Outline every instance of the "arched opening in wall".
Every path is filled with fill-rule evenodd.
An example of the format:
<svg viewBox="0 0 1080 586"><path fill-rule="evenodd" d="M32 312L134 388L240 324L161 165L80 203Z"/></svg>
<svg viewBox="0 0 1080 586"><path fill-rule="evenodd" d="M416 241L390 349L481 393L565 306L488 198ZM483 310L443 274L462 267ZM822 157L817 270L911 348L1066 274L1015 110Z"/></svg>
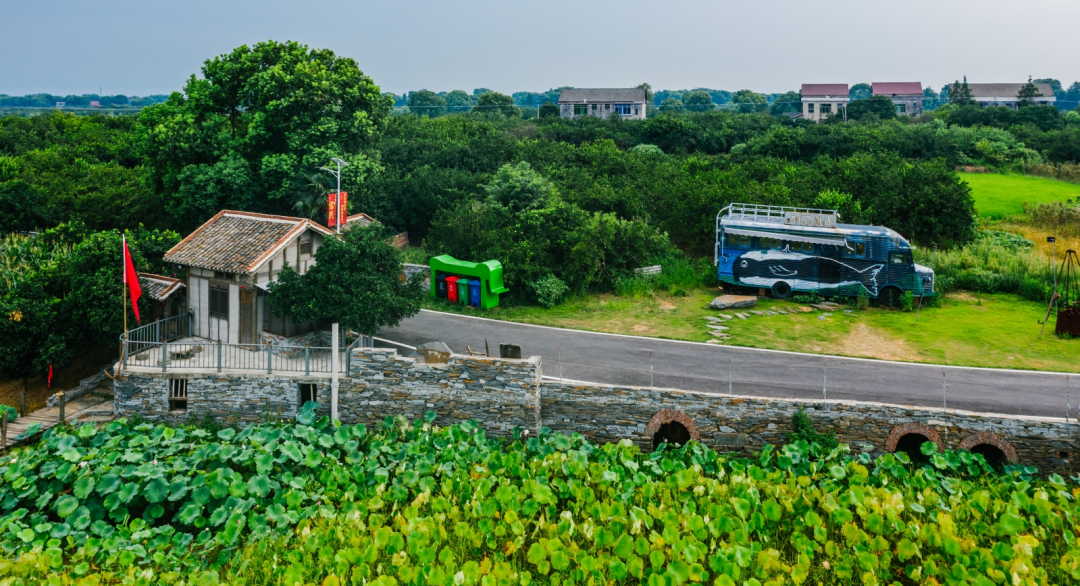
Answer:
<svg viewBox="0 0 1080 586"><path fill-rule="evenodd" d="M688 443L692 438L689 430L681 423L677 421L672 421L661 424L659 428L655 433L653 437L653 448L657 449L665 442L671 444L671 447L680 447Z"/></svg>
<svg viewBox="0 0 1080 586"><path fill-rule="evenodd" d="M992 466L996 470L1002 470L1005 465L1009 463L1008 457L1002 449L994 445L987 443L981 443L970 447L969 452L982 455L986 462Z"/></svg>
<svg viewBox="0 0 1080 586"><path fill-rule="evenodd" d="M909 433L902 436L897 442L895 452L902 452L906 454L914 464L922 466L929 463L929 457L922 453L922 447L924 443L932 441L927 437L920 433Z"/></svg>

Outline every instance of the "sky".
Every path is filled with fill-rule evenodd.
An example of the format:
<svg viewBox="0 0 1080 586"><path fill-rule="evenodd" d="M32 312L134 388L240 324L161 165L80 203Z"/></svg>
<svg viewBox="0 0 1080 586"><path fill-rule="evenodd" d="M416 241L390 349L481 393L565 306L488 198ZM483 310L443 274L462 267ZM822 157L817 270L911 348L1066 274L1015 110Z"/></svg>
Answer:
<svg viewBox="0 0 1080 586"><path fill-rule="evenodd" d="M487 0L432 1L262 0L185 0L178 2L55 0L0 0L0 94L102 94L149 95L175 91L210 58L264 40L292 40L354 58L384 91L473 89L481 86L503 92L547 90L556 87L630 87L646 81L656 90L704 87L734 91L746 88L765 93L797 90L802 83L855 83L881 81L918 81L936 89L967 74L969 82L1021 82L1029 76L1058 78L1067 86L1080 78L1080 59L1076 58L1075 22L1080 22L1080 0L741 0L622 0L618 2Z"/></svg>

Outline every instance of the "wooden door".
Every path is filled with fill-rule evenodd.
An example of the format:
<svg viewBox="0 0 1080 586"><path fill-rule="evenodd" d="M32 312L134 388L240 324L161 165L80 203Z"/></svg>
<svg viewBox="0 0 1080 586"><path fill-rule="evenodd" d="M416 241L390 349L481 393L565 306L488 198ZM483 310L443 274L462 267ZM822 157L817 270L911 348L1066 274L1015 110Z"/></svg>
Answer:
<svg viewBox="0 0 1080 586"><path fill-rule="evenodd" d="M241 344L255 344L254 295L252 289L245 287L240 289L240 315L239 332Z"/></svg>

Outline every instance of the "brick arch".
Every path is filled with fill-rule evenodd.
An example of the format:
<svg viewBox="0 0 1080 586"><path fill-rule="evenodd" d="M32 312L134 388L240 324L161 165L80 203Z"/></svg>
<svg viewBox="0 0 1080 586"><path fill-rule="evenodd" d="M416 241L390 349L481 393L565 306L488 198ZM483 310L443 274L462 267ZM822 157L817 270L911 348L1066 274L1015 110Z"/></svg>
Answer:
<svg viewBox="0 0 1080 586"><path fill-rule="evenodd" d="M1018 462L1018 456L1016 451L1010 443L998 435L989 433L976 433L965 438L960 445L960 449L969 451L976 446L982 444L986 444L991 445L1001 450L1005 455L1007 460L1010 464L1014 464Z"/></svg>
<svg viewBox="0 0 1080 586"><path fill-rule="evenodd" d="M653 416L646 427L645 434L647 437L652 438L663 424L673 422L677 422L683 425L687 430L694 441L701 441L699 432L692 418L680 411L668 409L663 409Z"/></svg>
<svg viewBox="0 0 1080 586"><path fill-rule="evenodd" d="M927 425L921 423L909 422L895 427L891 430L885 444L885 451L889 453L894 453L901 438L910 434L916 434L924 436L930 441L936 444L939 453L945 451L945 446L937 431Z"/></svg>

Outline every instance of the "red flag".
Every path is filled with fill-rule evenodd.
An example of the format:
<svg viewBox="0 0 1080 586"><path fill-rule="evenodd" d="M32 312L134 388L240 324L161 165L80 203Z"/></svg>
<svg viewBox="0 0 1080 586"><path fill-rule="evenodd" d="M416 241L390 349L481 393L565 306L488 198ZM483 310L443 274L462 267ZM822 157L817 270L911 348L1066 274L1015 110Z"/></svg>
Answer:
<svg viewBox="0 0 1080 586"><path fill-rule="evenodd" d="M141 323L137 303L142 293L137 274L134 267L126 241L126 235L123 241L124 263L124 282L128 287L132 303L132 308L138 324Z"/></svg>
<svg viewBox="0 0 1080 586"><path fill-rule="evenodd" d="M343 225L347 222L348 211L347 198L347 192L335 193L328 194L328 221L327 226L332 227L337 226L339 222ZM340 198L340 206L337 204Z"/></svg>
<svg viewBox="0 0 1080 586"><path fill-rule="evenodd" d="M48 388L51 388L51 381L53 377L53 366L54 365L50 364L48 373L47 382Z"/></svg>

